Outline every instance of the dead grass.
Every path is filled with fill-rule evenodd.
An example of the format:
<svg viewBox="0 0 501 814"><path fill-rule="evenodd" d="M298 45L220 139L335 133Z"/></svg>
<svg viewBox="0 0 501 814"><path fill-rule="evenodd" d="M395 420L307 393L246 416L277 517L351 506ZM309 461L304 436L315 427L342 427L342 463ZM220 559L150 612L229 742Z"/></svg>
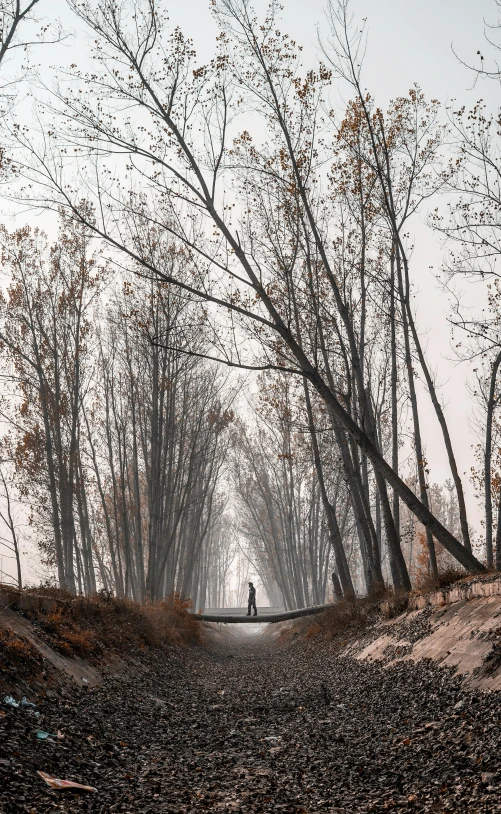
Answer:
<svg viewBox="0 0 501 814"><path fill-rule="evenodd" d="M280 631L281 638L292 638L296 637L308 639L319 637L330 640L340 637L344 639L364 628L368 623L378 613L379 603L373 598L356 598L352 600L343 600L335 604L327 610L320 614L295 620Z"/></svg>
<svg viewBox="0 0 501 814"><path fill-rule="evenodd" d="M199 644L203 643L203 627L194 614L189 612L192 606L191 600L183 598L178 594L174 594L161 602L148 604L144 607L144 611L152 626L153 631L171 643Z"/></svg>
<svg viewBox="0 0 501 814"><path fill-rule="evenodd" d="M471 575L467 574L463 568L459 566L452 566L440 571L436 579L430 574L422 574L416 581L414 589L416 593L425 594L445 588L466 578L471 579Z"/></svg>
<svg viewBox="0 0 501 814"><path fill-rule="evenodd" d="M70 594L53 588L43 588L35 591L26 592L51 599L50 603L43 603L38 607L25 608L21 611L26 618L35 623L42 638L57 651L66 656L77 656L92 661L99 661L115 654L124 656L130 653L160 647L167 644L184 645L202 643L203 627L189 611L190 601L174 595L162 602L148 603L141 605L130 600L113 597L103 593L93 597L74 597ZM18 593L18 599L11 605L15 610L22 597Z"/></svg>

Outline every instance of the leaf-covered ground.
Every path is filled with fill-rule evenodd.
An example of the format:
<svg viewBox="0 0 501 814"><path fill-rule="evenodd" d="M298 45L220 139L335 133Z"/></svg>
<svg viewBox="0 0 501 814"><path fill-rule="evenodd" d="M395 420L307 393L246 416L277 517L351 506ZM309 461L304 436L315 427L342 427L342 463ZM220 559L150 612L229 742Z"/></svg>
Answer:
<svg viewBox="0 0 501 814"><path fill-rule="evenodd" d="M340 658L334 646L319 640L279 643L270 637L242 633L223 636L207 646L132 653L129 668L108 679L101 688L52 690L38 699L41 717L35 720L24 711L3 707L0 716L0 809L3 814L89 811L94 812L243 812L255 814L277 812L341 812L348 814L374 811L501 812L501 700L498 694L473 694L462 691L458 679L429 665L399 665L393 670ZM49 790L37 775L37 770L95 786L98 793L79 796ZM56 734L58 729L65 737L54 743L36 740L37 728Z"/></svg>

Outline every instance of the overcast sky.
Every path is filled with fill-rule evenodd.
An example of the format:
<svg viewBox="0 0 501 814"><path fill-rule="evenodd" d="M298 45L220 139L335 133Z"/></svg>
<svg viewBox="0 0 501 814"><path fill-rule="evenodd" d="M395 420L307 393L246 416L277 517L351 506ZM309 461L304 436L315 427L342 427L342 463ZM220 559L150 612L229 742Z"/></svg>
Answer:
<svg viewBox="0 0 501 814"><path fill-rule="evenodd" d="M484 81L473 88L473 75L458 60L452 49L467 63L475 64L477 50L489 54L484 38L485 23L495 23L498 16L495 0L352 0L352 8L357 20L367 19L368 45L364 66L364 84L382 107L396 95L403 95L417 81L429 98L436 98L445 103L454 98L467 105L483 97L494 107L498 104L499 85ZM416 246L412 262L412 278L419 283L416 289L416 307L420 329L427 337L428 354L443 386L441 392L447 406L447 414L461 471L468 471L473 462L472 446L475 442L471 419L472 403L467 391L467 383L470 373L467 366L453 363L450 345L449 310L448 299L437 284L434 274L440 266L442 250L436 238L425 225L424 216L414 224L413 233ZM33 57L46 81L51 81L55 68L77 62L86 67L88 34L82 30L63 0L40 0L40 14L60 19L65 29L71 33L65 43L34 52ZM324 0L283 0L284 7L282 28L304 46L305 60L313 62L319 57L317 33L325 31ZM193 38L201 63L209 59L213 52L217 30L207 0L176 0L167 4L172 22ZM440 431L433 412L422 396L424 438L433 481L439 482L450 476L444 452ZM478 526L479 515L469 483L464 482L468 493L471 520ZM340 105L348 98L346 88L334 88L334 100ZM482 291L467 290L468 302L481 302ZM266 9L266 4L258 1L255 5L258 14Z"/></svg>

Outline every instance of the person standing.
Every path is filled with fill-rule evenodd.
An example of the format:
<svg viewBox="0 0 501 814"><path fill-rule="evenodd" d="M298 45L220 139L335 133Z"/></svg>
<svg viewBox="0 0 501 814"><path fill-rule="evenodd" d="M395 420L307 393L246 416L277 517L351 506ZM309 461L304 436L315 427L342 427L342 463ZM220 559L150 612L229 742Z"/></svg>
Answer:
<svg viewBox="0 0 501 814"><path fill-rule="evenodd" d="M254 612L253 616L257 616L256 597L256 590L252 582L249 582L248 611L246 616L251 616L251 611L253 607Z"/></svg>

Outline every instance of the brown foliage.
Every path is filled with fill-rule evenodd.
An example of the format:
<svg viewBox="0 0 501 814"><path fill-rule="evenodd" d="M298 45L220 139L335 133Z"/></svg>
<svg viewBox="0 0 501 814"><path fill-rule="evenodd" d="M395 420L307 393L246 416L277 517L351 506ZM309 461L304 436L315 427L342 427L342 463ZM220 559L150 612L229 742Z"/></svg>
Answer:
<svg viewBox="0 0 501 814"><path fill-rule="evenodd" d="M416 582L416 588L417 592L424 594L445 588L464 579L467 575L464 569L457 566L450 566L439 571L437 579L426 573L422 574Z"/></svg>
<svg viewBox="0 0 501 814"><path fill-rule="evenodd" d="M356 633L365 627L369 620L379 610L379 604L370 599L362 598L363 599L344 600L337 603L323 613L312 617L306 617L295 621L281 631L281 636L290 637L297 637L309 639L320 636L330 641L342 635L343 641L350 635Z"/></svg>
<svg viewBox="0 0 501 814"><path fill-rule="evenodd" d="M438 590L458 581L466 576L466 570L458 565L439 543L435 539L435 545L438 573L438 577L434 578L430 572L429 565L429 557L424 529L419 525L416 531L417 554L412 574L414 587L417 592L424 594Z"/></svg>
<svg viewBox="0 0 501 814"><path fill-rule="evenodd" d="M424 594L444 588L462 579L466 576L466 572L464 568L455 563L450 556L439 543L435 541L438 572L438 577L434 578L429 569L429 558L424 530L420 527L416 533L416 540L418 547L418 551L416 559L416 566L413 574L415 591Z"/></svg>
<svg viewBox="0 0 501 814"><path fill-rule="evenodd" d="M190 602L175 594L164 601L140 605L128 599L120 599L103 593L89 598L83 597L74 598L66 592L54 588L38 589L36 594L51 600L50 608L22 611L28 618L37 623L37 628L51 646L65 656L77 656L91 660L104 660L113 654L122 655L135 651L161 647L166 644L186 645L202 643L202 629L200 623L189 611Z"/></svg>
<svg viewBox="0 0 501 814"><path fill-rule="evenodd" d="M192 606L192 599L185 599L178 593L174 593L163 601L146 604L144 610L156 633L167 641L173 643L202 643L202 627L196 616L188 612Z"/></svg>

